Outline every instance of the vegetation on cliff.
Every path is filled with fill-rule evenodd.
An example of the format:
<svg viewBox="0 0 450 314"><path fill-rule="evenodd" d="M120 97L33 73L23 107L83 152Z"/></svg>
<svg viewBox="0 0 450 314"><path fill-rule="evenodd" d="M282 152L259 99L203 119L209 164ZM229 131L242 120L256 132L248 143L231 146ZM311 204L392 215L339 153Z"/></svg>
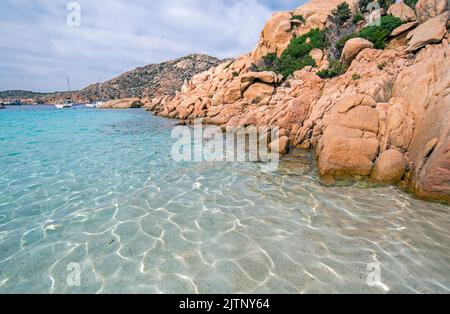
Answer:
<svg viewBox="0 0 450 314"><path fill-rule="evenodd" d="M262 64L258 67L254 66L254 71L272 71L282 75L286 79L296 71L300 70L308 66L317 67L316 61L309 54L315 49L326 50L330 58L329 67L325 69L321 69L317 74L322 78L331 78L345 73L347 66L340 63L339 58L340 58L344 47L348 40L359 37L367 40L373 43L374 47L378 49L383 49L387 46L389 36L395 28L399 27L403 22L397 17L390 15L382 16L380 25L369 25L357 31L355 25L364 19L364 15L358 10L353 12L347 2L343 2L336 7L328 17L328 25L324 30L314 29L303 35L293 38L279 58L276 53L270 53L264 56L262 60ZM360 8L367 6L365 1L359 1ZM381 1L381 6L389 6L388 1Z"/></svg>
<svg viewBox="0 0 450 314"><path fill-rule="evenodd" d="M271 53L263 57L264 66L259 68L260 71L272 71L281 74L285 79L291 75L296 71L302 69L307 66L316 66L316 62L309 54L314 49L324 49L327 45L327 41L324 32L318 29L314 29L303 35L293 39L287 48L282 54L279 59L275 54Z"/></svg>

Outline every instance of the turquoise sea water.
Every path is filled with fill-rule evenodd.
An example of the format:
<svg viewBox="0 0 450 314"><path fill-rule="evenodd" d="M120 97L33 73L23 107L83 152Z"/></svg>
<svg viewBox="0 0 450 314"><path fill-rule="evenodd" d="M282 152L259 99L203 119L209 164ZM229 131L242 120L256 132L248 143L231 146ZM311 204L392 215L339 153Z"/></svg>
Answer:
<svg viewBox="0 0 450 314"><path fill-rule="evenodd" d="M450 207L416 200L395 187L366 188L362 185L327 187L320 185L311 157L302 152L284 158L277 174L262 173L256 163L174 163L169 155L173 141L170 135L175 122L158 118L140 110L103 111L83 109L58 110L51 107L11 107L0 112L0 293L103 293L126 292L157 293L311 293L319 292L392 293L450 293ZM79 281L73 281L74 265L80 268ZM380 280L372 280L378 264Z"/></svg>

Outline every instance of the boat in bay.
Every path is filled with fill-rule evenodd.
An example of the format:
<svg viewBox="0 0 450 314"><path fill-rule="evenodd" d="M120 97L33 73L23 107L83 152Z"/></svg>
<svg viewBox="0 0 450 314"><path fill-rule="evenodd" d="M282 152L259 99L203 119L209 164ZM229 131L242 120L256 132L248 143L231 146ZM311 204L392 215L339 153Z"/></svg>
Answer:
<svg viewBox="0 0 450 314"><path fill-rule="evenodd" d="M70 100L68 100L64 101L65 102L55 104L55 107L59 109L68 109L72 108L73 104L74 103Z"/></svg>

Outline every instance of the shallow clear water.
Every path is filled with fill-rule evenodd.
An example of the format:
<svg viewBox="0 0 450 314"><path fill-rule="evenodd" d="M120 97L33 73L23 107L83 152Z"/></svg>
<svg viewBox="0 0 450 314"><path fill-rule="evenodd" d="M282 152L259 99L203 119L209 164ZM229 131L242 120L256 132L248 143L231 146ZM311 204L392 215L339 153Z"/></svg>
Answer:
<svg viewBox="0 0 450 314"><path fill-rule="evenodd" d="M362 185L326 187L319 183L310 156L299 153L284 159L277 174L262 173L256 163L174 163L170 157L171 143L170 135L174 122L154 117L140 110L99 111L82 109L58 110L48 107L19 107L0 111L0 293L102 293L125 292L158 293L302 293L328 292L385 293L450 293L450 206L418 201L395 187L366 188ZM80 285L73 281L73 262L81 268ZM380 279L374 287L371 280L374 266L380 265Z"/></svg>

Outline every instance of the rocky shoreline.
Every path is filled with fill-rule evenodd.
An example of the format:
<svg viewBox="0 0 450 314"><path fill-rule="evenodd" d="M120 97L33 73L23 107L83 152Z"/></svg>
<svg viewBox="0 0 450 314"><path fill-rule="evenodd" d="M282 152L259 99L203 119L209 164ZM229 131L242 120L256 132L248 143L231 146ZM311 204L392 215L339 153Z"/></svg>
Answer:
<svg viewBox="0 0 450 314"><path fill-rule="evenodd" d="M399 183L419 198L450 203L450 43L447 2L442 0L419 0L414 10L403 2L395 4L379 13L387 14L386 25L394 24L387 34L386 47L375 49L385 43L370 35L373 29L364 21L355 21L358 0L346 1L353 10L353 21L343 19L336 7L345 8L340 0L313 0L291 12L275 13L263 29L260 39L254 51L194 76L175 96L167 95L144 101L144 107L160 116L187 121L201 118L204 122L224 127L272 126L280 128L286 147L315 150L320 174L325 180L336 180L347 177L366 178L389 184ZM355 31L345 41L340 60L333 60L330 39L315 47L317 30L326 35L340 22L339 28ZM308 55L302 55L302 67L285 77L276 72L262 69L269 57L281 64L287 60L286 51L295 52L299 56L306 46ZM342 41L344 36L338 32L333 38ZM345 70L339 73L336 63ZM295 50L294 43L303 49ZM366 21L370 16L365 13Z"/></svg>

